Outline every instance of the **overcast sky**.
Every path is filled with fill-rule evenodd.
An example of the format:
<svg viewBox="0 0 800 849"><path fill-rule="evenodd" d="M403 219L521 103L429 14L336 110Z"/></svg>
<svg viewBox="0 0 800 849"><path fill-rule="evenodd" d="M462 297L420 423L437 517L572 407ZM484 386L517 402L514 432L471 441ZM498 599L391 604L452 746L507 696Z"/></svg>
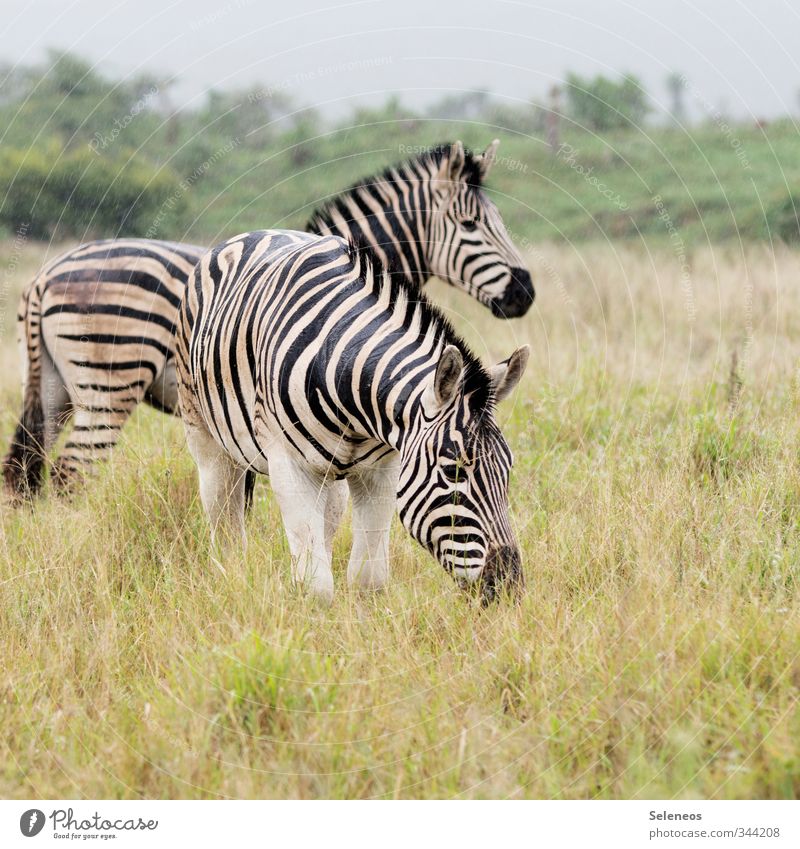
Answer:
<svg viewBox="0 0 800 849"><path fill-rule="evenodd" d="M387 92L397 93L409 106L423 106L447 92L489 88L497 98L509 100L544 99L549 87L570 71L587 74L629 71L641 76L657 109L668 103L664 80L670 70L682 71L690 82L689 98L696 116L717 108L736 117L767 117L800 111L800 4L795 0L630 0L550 0L544 3L521 0L362 0L347 3L304 0L57 0L4 0L5 11L0 21L0 61L36 62L48 47L67 48L89 58L108 74L123 75L142 70L176 76L175 101L193 103L209 89L269 84L332 115L344 114L356 103L381 102Z"/></svg>

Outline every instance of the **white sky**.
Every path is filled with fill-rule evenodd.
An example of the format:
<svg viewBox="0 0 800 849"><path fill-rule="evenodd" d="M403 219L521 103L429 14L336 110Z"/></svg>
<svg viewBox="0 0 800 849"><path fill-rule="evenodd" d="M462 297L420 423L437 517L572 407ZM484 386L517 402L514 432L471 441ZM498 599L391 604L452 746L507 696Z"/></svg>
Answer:
<svg viewBox="0 0 800 849"><path fill-rule="evenodd" d="M123 75L140 70L178 77L174 101L187 104L213 86L221 89L258 84L279 87L304 104L318 105L329 115L345 114L354 103L379 103L391 91L412 107L425 105L446 92L488 87L496 97L510 100L543 99L550 85L570 71L586 74L631 71L642 78L656 107L667 105L664 77L671 69L683 72L692 84L689 94L695 116L716 107L735 117L767 117L800 111L800 2L796 0L630 0L550 0L544 3L519 0L357 0L348 3L305 0L50 0L3 0L4 11L0 19L0 61L23 62L39 60L47 47L68 48L96 62L106 73Z"/></svg>

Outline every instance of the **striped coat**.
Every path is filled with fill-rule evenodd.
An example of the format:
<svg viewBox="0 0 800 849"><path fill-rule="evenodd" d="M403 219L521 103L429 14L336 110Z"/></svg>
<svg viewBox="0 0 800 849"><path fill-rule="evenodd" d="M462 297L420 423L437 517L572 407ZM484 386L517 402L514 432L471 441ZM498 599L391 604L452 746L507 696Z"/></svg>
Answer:
<svg viewBox="0 0 800 849"><path fill-rule="evenodd" d="M174 412L177 405L174 359L175 324L189 274L204 249L196 246L141 239L90 242L59 257L45 267L22 295L18 319L24 387L23 411L2 469L7 487L16 494L34 491L41 483L46 456L66 422L73 417L74 426L54 468L56 482L64 486L86 465L107 455L118 440L120 431L137 405L143 400L166 412Z"/></svg>
<svg viewBox="0 0 800 849"><path fill-rule="evenodd" d="M510 394L522 375L529 352L524 347L490 371L483 368L438 310L400 277L391 279L369 247L355 248L337 236L319 237L288 231L258 231L234 237L206 254L196 266L182 306L177 345L180 404L190 450L199 468L201 497L222 558L234 539L244 537L244 482L247 469L270 475L289 539L295 579L324 600L332 598L331 545L341 509L341 480L347 480L353 503L354 542L348 569L349 581L371 587L383 586L388 577L388 533L396 502L404 527L462 583L480 582L486 600L494 597L501 585L520 583L520 558L508 515L507 486L512 457L494 418L494 403Z"/></svg>

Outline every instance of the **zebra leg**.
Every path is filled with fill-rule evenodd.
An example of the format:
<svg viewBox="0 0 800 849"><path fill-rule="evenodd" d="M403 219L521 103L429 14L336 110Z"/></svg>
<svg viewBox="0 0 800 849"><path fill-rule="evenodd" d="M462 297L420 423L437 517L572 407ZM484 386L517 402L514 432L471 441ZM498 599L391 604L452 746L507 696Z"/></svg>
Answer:
<svg viewBox="0 0 800 849"><path fill-rule="evenodd" d="M70 396L62 378L47 350L42 345L40 349L39 368L35 387L26 386L26 397L22 415L4 464L4 477L15 498L24 498L32 495L41 487L48 456L71 412Z"/></svg>
<svg viewBox="0 0 800 849"><path fill-rule="evenodd" d="M328 603L332 602L334 589L331 565L331 552L328 542L328 535L332 541L331 525L334 517L328 506L330 490L336 486L315 474L288 455L284 450L276 448L268 453L268 459L271 487L279 503L292 557L293 578L296 583L302 585L321 601Z"/></svg>
<svg viewBox="0 0 800 849"><path fill-rule="evenodd" d="M327 498L325 504L325 542L328 553L332 559L334 537L346 510L349 494L348 486L345 480L331 482L327 489Z"/></svg>
<svg viewBox="0 0 800 849"><path fill-rule="evenodd" d="M347 572L348 584L364 589L377 590L384 588L389 578L389 561L388 556L390 527L396 504L397 480L397 468L395 464L354 475L348 481L353 502L353 544Z"/></svg>
<svg viewBox="0 0 800 849"><path fill-rule="evenodd" d="M186 423L187 446L198 467L201 500L211 528L212 541L215 549L215 558L220 563L236 543L246 548L245 515L245 485L246 471L233 461L229 454L218 444L204 427Z"/></svg>
<svg viewBox="0 0 800 849"><path fill-rule="evenodd" d="M74 417L74 425L68 439L54 464L53 479L55 485L59 490L68 491L86 474L93 464L106 459L119 440L121 430L138 404L142 401L144 393L139 380L131 384L127 383L120 386L105 386L82 383L70 385Z"/></svg>

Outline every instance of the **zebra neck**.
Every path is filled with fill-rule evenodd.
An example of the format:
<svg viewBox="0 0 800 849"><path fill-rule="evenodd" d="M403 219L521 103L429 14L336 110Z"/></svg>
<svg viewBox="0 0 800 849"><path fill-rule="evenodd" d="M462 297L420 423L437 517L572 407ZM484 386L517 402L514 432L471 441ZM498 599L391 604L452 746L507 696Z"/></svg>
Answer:
<svg viewBox="0 0 800 849"><path fill-rule="evenodd" d="M382 213L380 226L376 226L376 218L363 222L361 240L369 244L381 258L386 268L390 269L393 275L397 275L420 291L432 275L428 267L424 251L427 239L426 235L408 225L418 226L418 222L409 219L398 210L387 210ZM403 224L409 227L406 235Z"/></svg>
<svg viewBox="0 0 800 849"><path fill-rule="evenodd" d="M407 163L380 176L357 185L338 196L312 217L309 229L314 233L335 235L371 246L394 275L398 275L419 290L432 276L427 259L432 201L432 187L433 173L418 163Z"/></svg>
<svg viewBox="0 0 800 849"><path fill-rule="evenodd" d="M378 322L374 320L360 330L349 333L346 345L346 355L342 356L335 374L335 405L343 414L341 421L354 438L378 442L399 452L415 428L422 413L422 397L432 378L441 353L441 343L428 331L432 328L420 327L418 307L408 299L400 298Z"/></svg>
<svg viewBox="0 0 800 849"><path fill-rule="evenodd" d="M436 362L432 360L422 366L417 362L398 365L394 363L370 373L364 371L353 381L354 374L338 375L341 380L340 385L356 387L354 392L345 397L339 392L339 403L344 407L350 427L360 438L376 442L400 452L421 411L421 397L428 382L435 369Z"/></svg>

